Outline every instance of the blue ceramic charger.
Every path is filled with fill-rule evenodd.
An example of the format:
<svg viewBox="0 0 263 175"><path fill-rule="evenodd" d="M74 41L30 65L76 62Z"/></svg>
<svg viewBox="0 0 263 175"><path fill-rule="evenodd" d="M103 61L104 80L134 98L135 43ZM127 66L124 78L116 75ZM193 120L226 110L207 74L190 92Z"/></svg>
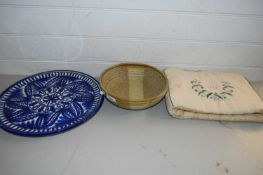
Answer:
<svg viewBox="0 0 263 175"><path fill-rule="evenodd" d="M12 85L3 92L0 97L0 127L7 131L17 135L30 136L44 136L56 134L69 130L85 122L94 116L100 108L103 102L104 98L98 81L89 75L77 71L61 70L57 70L55 71L50 71L37 74L28 77Z"/></svg>

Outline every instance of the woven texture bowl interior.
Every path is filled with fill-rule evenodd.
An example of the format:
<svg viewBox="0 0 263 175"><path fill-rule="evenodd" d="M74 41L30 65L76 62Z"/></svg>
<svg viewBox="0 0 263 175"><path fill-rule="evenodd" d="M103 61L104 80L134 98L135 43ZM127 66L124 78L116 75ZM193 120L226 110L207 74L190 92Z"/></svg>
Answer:
<svg viewBox="0 0 263 175"><path fill-rule="evenodd" d="M151 66L143 64L133 63L126 63L122 64L116 65L107 69L101 74L100 81L102 88L105 92L108 99L117 105L124 108L131 109L143 109L151 106L159 102L164 96L168 88L167 81L166 77L157 69Z"/></svg>

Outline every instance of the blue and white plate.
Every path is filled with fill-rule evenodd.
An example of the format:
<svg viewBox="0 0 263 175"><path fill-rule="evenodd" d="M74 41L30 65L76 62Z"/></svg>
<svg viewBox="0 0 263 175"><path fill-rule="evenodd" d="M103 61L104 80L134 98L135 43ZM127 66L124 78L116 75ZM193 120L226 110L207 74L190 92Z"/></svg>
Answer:
<svg viewBox="0 0 263 175"><path fill-rule="evenodd" d="M0 126L7 131L18 135L29 136L42 136L55 134L66 131L75 127L88 120L94 116L100 108L103 102L104 97L103 96L98 82L92 77L86 74L80 72L63 70L58 70L56 71L52 71L40 73L26 78L14 84L2 93L0 97Z"/></svg>

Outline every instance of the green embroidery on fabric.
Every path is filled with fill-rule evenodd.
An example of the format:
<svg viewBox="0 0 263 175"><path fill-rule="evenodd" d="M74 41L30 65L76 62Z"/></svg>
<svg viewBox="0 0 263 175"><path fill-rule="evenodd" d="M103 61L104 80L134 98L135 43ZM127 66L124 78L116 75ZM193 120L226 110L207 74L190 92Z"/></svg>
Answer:
<svg viewBox="0 0 263 175"><path fill-rule="evenodd" d="M202 84L201 82L196 79L195 79L190 82L192 85L192 89L200 96L205 98L215 100L213 101L218 101L227 99L229 97L233 96L234 87L231 84L231 83L223 81L221 82L221 86L219 87L215 87L217 88L219 92L217 92L206 89L205 88Z"/></svg>

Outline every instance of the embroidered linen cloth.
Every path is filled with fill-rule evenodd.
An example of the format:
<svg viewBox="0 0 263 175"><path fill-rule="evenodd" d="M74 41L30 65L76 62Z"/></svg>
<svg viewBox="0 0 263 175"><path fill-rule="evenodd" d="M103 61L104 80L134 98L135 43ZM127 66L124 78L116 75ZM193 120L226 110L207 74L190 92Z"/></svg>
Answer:
<svg viewBox="0 0 263 175"><path fill-rule="evenodd" d="M200 71L190 71L172 68L165 69L165 75L167 76L169 85L169 91L166 96L167 107L170 114L175 117L182 118L197 118L204 119L225 120L256 121L263 120L262 114L263 112L263 102L244 77L237 73L216 72Z"/></svg>

